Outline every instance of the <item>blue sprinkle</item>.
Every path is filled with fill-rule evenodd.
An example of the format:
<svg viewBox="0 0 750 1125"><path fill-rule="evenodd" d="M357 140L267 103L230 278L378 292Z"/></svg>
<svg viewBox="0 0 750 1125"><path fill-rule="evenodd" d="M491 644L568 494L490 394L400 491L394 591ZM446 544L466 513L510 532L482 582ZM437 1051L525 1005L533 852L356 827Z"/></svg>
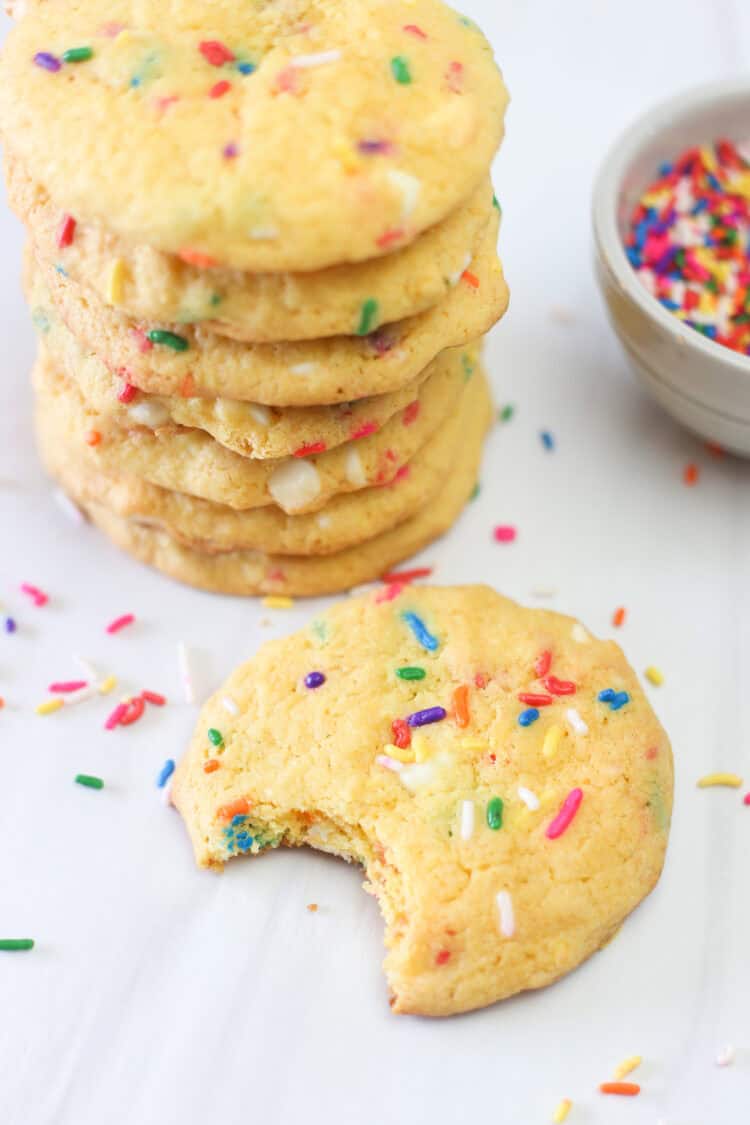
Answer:
<svg viewBox="0 0 750 1125"><path fill-rule="evenodd" d="M62 276L67 278L68 274L62 265L56 263L54 267L56 272Z"/></svg>
<svg viewBox="0 0 750 1125"><path fill-rule="evenodd" d="M139 76L135 76L131 79L130 84L131 88L136 88L140 86L141 82L141 78Z"/></svg>
<svg viewBox="0 0 750 1125"><path fill-rule="evenodd" d="M658 174L659 178L667 177L673 170L673 166L670 162L665 162L660 165L658 169Z"/></svg>
<svg viewBox="0 0 750 1125"><path fill-rule="evenodd" d="M552 434L548 431L540 431L540 437L543 445L546 450L551 451L555 450L555 440Z"/></svg>
<svg viewBox="0 0 750 1125"><path fill-rule="evenodd" d="M599 692L597 699L601 702L610 702L615 699L615 694L614 689L608 688Z"/></svg>
<svg viewBox="0 0 750 1125"><path fill-rule="evenodd" d="M523 727L527 727L531 725L539 718L540 714L539 709L532 707L523 711L518 717L518 723Z"/></svg>
<svg viewBox="0 0 750 1125"><path fill-rule="evenodd" d="M15 620L11 617L7 617L5 620L5 629L6 633L11 634L16 632L17 626Z"/></svg>
<svg viewBox="0 0 750 1125"><path fill-rule="evenodd" d="M439 645L438 639L430 633L425 624L420 617L411 611L406 611L401 614L402 618L412 631L417 641L428 651L435 652Z"/></svg>
<svg viewBox="0 0 750 1125"><path fill-rule="evenodd" d="M660 301L664 307L670 311L676 311L681 307L679 303L663 296Z"/></svg>
<svg viewBox="0 0 750 1125"><path fill-rule="evenodd" d="M157 777L157 787L162 788L165 786L175 769L175 762L172 758L166 760Z"/></svg>
<svg viewBox="0 0 750 1125"><path fill-rule="evenodd" d="M242 61L237 64L237 68L238 72L244 75L251 75L256 69L255 64L249 61Z"/></svg>
<svg viewBox="0 0 750 1125"><path fill-rule="evenodd" d="M617 711L630 701L630 697L628 693L624 691L615 694L615 695L610 705L612 711Z"/></svg>
<svg viewBox="0 0 750 1125"><path fill-rule="evenodd" d="M254 840L253 837L246 832L242 832L237 834L235 842L238 849L244 852L248 851L252 848Z"/></svg>
<svg viewBox="0 0 750 1125"><path fill-rule="evenodd" d="M242 814L237 814L231 819L230 826L233 828L238 827L242 825L246 822L246 817Z"/></svg>

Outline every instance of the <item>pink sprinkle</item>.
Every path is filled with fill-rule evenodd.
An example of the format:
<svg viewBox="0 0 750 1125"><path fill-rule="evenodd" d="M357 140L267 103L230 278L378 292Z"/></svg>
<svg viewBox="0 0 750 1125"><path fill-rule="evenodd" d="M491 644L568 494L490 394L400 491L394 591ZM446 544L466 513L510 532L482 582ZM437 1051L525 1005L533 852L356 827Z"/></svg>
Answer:
<svg viewBox="0 0 750 1125"><path fill-rule="evenodd" d="M22 583L20 588L22 592L30 596L35 606L41 607L47 604L49 600L49 596L37 587L27 583Z"/></svg>
<svg viewBox="0 0 750 1125"><path fill-rule="evenodd" d="M119 703L111 713L105 722L104 727L105 730L113 730L119 725L122 718L128 709L128 703Z"/></svg>
<svg viewBox="0 0 750 1125"><path fill-rule="evenodd" d="M418 417L420 410L420 404L419 400L413 400L404 410L402 418L403 424L405 426L410 426Z"/></svg>
<svg viewBox="0 0 750 1125"><path fill-rule="evenodd" d="M424 31L417 25L413 24L403 25L403 31L423 40L426 40L428 37Z"/></svg>
<svg viewBox="0 0 750 1125"><path fill-rule="evenodd" d="M501 543L509 543L515 541L517 534L517 530L514 526L508 525L499 525L494 528L493 535L495 541Z"/></svg>
<svg viewBox="0 0 750 1125"><path fill-rule="evenodd" d="M106 632L109 634L114 634L118 632L135 621L135 616L132 614L125 614L112 621L106 628Z"/></svg>
<svg viewBox="0 0 750 1125"><path fill-rule="evenodd" d="M555 818L551 821L546 830L546 836L550 839L556 839L566 831L574 818L583 799L583 791L579 788L575 788L569 793Z"/></svg>
<svg viewBox="0 0 750 1125"><path fill-rule="evenodd" d="M409 464L404 464L398 469L390 483L395 484L407 478L410 473L410 468Z"/></svg>
<svg viewBox="0 0 750 1125"><path fill-rule="evenodd" d="M55 682L49 685L49 693L66 694L80 690L88 686L87 681L66 681L64 682Z"/></svg>
<svg viewBox="0 0 750 1125"><path fill-rule="evenodd" d="M172 105L180 101L180 97L177 95L163 95L155 98L154 100L156 108L159 112L164 112Z"/></svg>
<svg viewBox="0 0 750 1125"><path fill-rule="evenodd" d="M99 34L105 37L115 38L125 29L125 25L121 23L113 21L109 21L101 25L99 29Z"/></svg>
<svg viewBox="0 0 750 1125"><path fill-rule="evenodd" d="M401 582L394 582L389 584L375 594L375 603L380 604L390 602L400 595L408 584Z"/></svg>
<svg viewBox="0 0 750 1125"><path fill-rule="evenodd" d="M120 402L124 404L128 404L133 401L137 393L137 388L132 384L127 381L123 383L118 392L117 397Z"/></svg>
<svg viewBox="0 0 750 1125"><path fill-rule="evenodd" d="M378 431L378 423L373 421L363 423L355 432L351 434L351 440L357 440L369 436Z"/></svg>
<svg viewBox="0 0 750 1125"><path fill-rule="evenodd" d="M750 792L749 792L747 793L746 793L743 799L743 804L746 806L750 806Z"/></svg>
<svg viewBox="0 0 750 1125"><path fill-rule="evenodd" d="M152 350L154 346L144 331L139 328L133 328L132 334L136 341L140 352L142 353L146 353Z"/></svg>
<svg viewBox="0 0 750 1125"><path fill-rule="evenodd" d="M225 159L233 159L237 157L239 150L237 144L234 142L230 142L223 147L222 154Z"/></svg>

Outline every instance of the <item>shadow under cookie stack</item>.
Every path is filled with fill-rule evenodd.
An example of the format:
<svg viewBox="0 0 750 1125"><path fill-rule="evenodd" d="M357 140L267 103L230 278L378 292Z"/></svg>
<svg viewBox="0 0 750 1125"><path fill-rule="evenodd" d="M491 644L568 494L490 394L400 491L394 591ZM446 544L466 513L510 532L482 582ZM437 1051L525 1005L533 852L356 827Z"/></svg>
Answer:
<svg viewBox="0 0 750 1125"><path fill-rule="evenodd" d="M506 94L488 45L476 28L436 0L268 3L244 12L185 4L184 26L157 1L114 0L103 27L98 3L31 4L7 40L1 66L0 109L9 200L29 231L23 278L40 344L34 375L38 444L47 469L88 517L125 551L184 582L223 593L301 595L332 592L376 579L450 527L474 489L492 403L480 358L480 338L506 311L508 296L496 250L500 214L489 179L489 165L501 140Z"/></svg>

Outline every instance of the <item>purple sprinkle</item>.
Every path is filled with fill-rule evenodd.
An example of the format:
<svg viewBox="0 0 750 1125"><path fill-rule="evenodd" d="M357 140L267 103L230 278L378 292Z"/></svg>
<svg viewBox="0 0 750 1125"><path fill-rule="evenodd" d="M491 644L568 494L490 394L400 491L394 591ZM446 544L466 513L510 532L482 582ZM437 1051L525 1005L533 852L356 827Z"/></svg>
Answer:
<svg viewBox="0 0 750 1125"><path fill-rule="evenodd" d="M237 157L238 153L238 145L234 142L230 142L222 149L222 154L225 159L233 159Z"/></svg>
<svg viewBox="0 0 750 1125"><path fill-rule="evenodd" d="M391 351L397 342L392 331L388 331L391 326L383 326L369 334L366 338L368 344L378 356L382 356Z"/></svg>
<svg viewBox="0 0 750 1125"><path fill-rule="evenodd" d="M446 718L446 710L442 707L437 706L413 713L407 717L407 722L410 727L419 727L441 721Z"/></svg>
<svg viewBox="0 0 750 1125"><path fill-rule="evenodd" d="M310 689L315 689L321 686L325 683L326 679L325 675L319 671L314 671L306 674L304 681L306 687Z"/></svg>
<svg viewBox="0 0 750 1125"><path fill-rule="evenodd" d="M57 72L61 69L62 65L61 61L49 52L38 52L33 59L34 63L41 68L53 73Z"/></svg>
<svg viewBox="0 0 750 1125"><path fill-rule="evenodd" d="M382 140L363 139L358 142L357 148L359 152L365 154L386 154L390 152L392 147L390 141Z"/></svg>
<svg viewBox="0 0 750 1125"><path fill-rule="evenodd" d="M15 620L11 617L7 617L5 620L5 631L10 634L15 632L17 627Z"/></svg>

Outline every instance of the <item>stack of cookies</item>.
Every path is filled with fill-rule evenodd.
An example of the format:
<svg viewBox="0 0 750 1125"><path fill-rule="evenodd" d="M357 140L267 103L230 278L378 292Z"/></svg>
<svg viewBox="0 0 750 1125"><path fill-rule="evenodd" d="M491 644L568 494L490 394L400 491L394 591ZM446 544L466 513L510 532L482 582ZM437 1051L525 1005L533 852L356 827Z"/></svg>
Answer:
<svg viewBox="0 0 750 1125"><path fill-rule="evenodd" d="M488 169L502 137L506 92L488 45L475 26L436 0L268 0L248 6L187 0L166 7L158 0L31 1L3 49L0 109L10 203L30 231L24 282L41 343L34 373L39 447L49 471L87 515L126 551L185 582L224 593L318 594L374 579L448 529L472 491L492 408L479 357L480 338L506 310L508 296L496 250L499 216Z"/></svg>

